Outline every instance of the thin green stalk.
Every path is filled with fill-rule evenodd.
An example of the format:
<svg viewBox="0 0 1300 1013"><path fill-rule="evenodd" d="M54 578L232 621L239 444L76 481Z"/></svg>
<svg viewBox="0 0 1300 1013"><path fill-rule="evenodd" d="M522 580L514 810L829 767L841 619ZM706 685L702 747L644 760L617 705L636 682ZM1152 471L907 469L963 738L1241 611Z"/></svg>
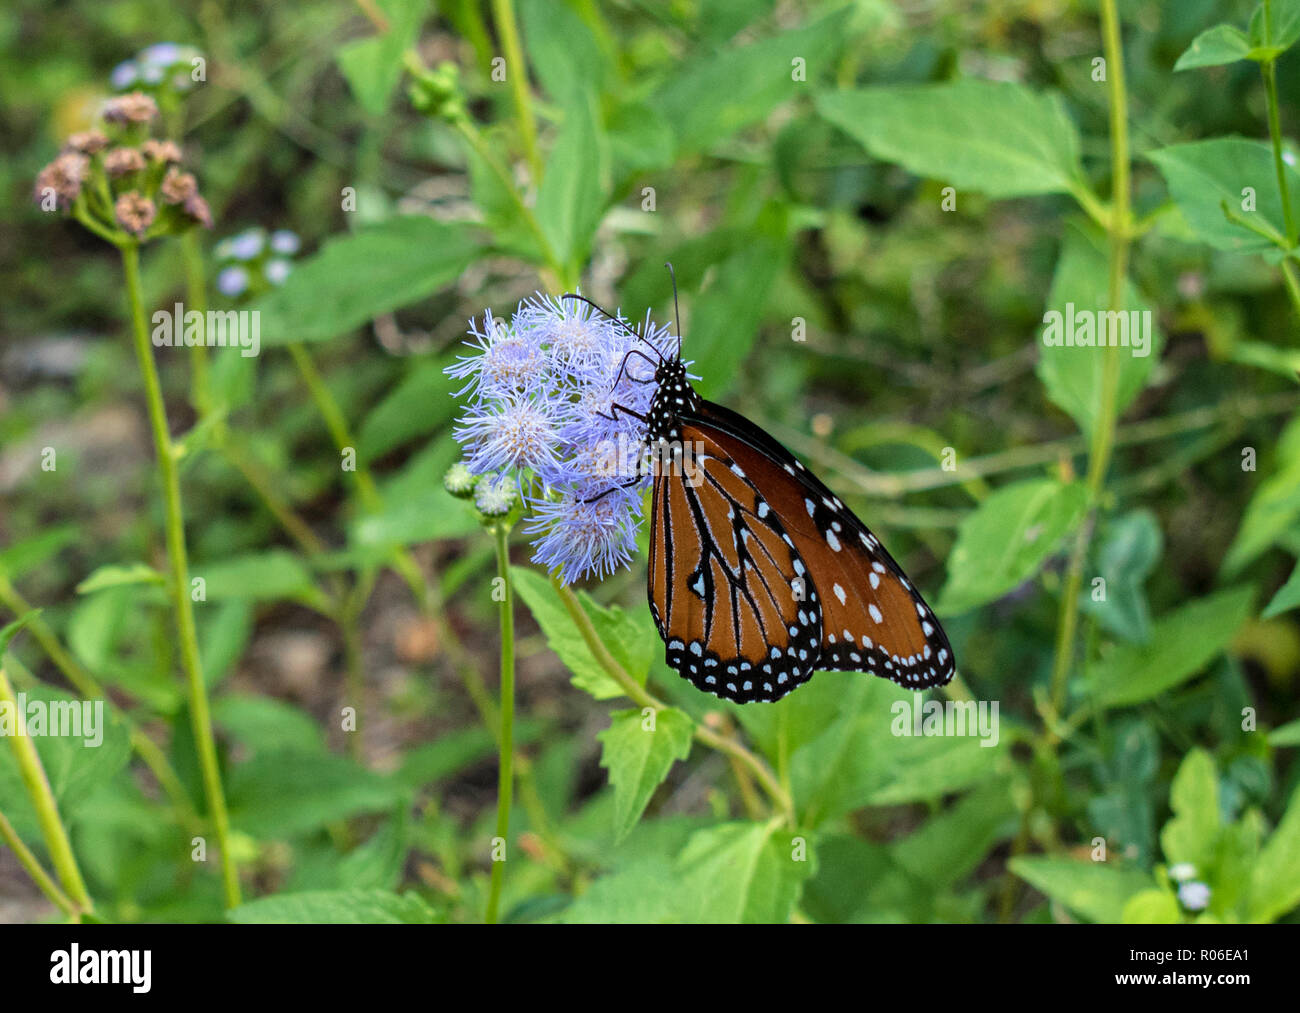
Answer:
<svg viewBox="0 0 1300 1013"><path fill-rule="evenodd" d="M185 231L179 240L186 279L187 310L192 310L205 315L207 311L207 297L205 273L198 229L192 228ZM201 343L196 343L191 350L191 402L200 415L206 415L210 409L209 362L207 348Z"/></svg>
<svg viewBox="0 0 1300 1013"><path fill-rule="evenodd" d="M510 577L508 550L509 528L504 521L493 526L498 572L504 592L500 604L500 710L499 767L496 836L504 845L508 838L513 786L513 732L515 708L513 594ZM505 862L493 859L490 889L485 919L488 924L497 923Z"/></svg>
<svg viewBox="0 0 1300 1013"><path fill-rule="evenodd" d="M600 638L589 616L573 592L553 577L552 584L588 648L604 670L638 706L664 710L668 705L658 699L632 677L613 656ZM751 770L789 826L794 827L796 819L793 800L767 765L735 739L717 733L703 724L696 724L693 733L695 738L710 747L740 761Z"/></svg>
<svg viewBox="0 0 1300 1013"><path fill-rule="evenodd" d="M42 893L71 919L79 920L79 909L58 886L42 866L35 855L20 838L4 814L0 811L0 839L6 843Z"/></svg>
<svg viewBox="0 0 1300 1013"><path fill-rule="evenodd" d="M1282 140L1276 78L1276 58L1271 58L1260 64L1266 92L1269 124L1274 163L1282 205L1285 232L1289 249L1297 245L1297 235L1282 150ZM1271 0L1263 0L1265 47L1271 46Z"/></svg>
<svg viewBox="0 0 1300 1013"><path fill-rule="evenodd" d="M141 287L138 245L131 243L121 247L136 353L142 375L164 497L167 551L171 573L170 588L175 614L182 665L187 678L190 712L205 792L219 850L226 907L236 907L240 902L239 878L230 846L229 822L219 768L191 598L182 504L176 458L168 428L161 386L148 335Z"/></svg>
<svg viewBox="0 0 1300 1013"><path fill-rule="evenodd" d="M1121 36L1115 0L1102 0L1101 8L1110 106L1110 140L1113 189L1109 227L1110 250L1108 288L1108 307L1112 312L1122 309L1130 235L1129 150L1126 91ZM1082 577L1092 526L1089 518L1079 525L1063 586L1050 687L1050 705L1053 715L1059 716L1063 707L1074 653ZM1112 453L1117 425L1117 401L1120 349L1110 343L1103 351L1103 372L1097 412L1091 436L1086 482L1091 512L1097 508Z"/></svg>
<svg viewBox="0 0 1300 1013"><path fill-rule="evenodd" d="M7 675L0 667L0 701L8 704L15 716L15 734L7 737L20 770L20 775L37 815L42 835L59 880L75 907L74 917L93 910L93 903L88 893L58 811L56 802L33 740L26 732L25 718L19 707Z"/></svg>
<svg viewBox="0 0 1300 1013"><path fill-rule="evenodd" d="M506 61L507 74L524 152L535 183L541 179L542 165L537 144L537 131L529 96L527 67L522 48L512 0L492 0L493 17L497 28Z"/></svg>

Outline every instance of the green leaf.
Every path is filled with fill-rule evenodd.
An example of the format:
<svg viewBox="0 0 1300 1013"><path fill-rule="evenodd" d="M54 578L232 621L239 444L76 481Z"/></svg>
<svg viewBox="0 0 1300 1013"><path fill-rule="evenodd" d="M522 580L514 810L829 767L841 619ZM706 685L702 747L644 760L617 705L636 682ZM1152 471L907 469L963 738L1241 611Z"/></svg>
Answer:
<svg viewBox="0 0 1300 1013"><path fill-rule="evenodd" d="M1181 910L1176 896L1168 890L1157 888L1151 888L1137 893L1124 905L1120 920L1125 924L1178 924L1181 920Z"/></svg>
<svg viewBox="0 0 1300 1013"><path fill-rule="evenodd" d="M529 609L547 639L548 645L571 671L573 684L598 699L608 699L625 695L595 658L567 610L546 578L532 570L522 567L511 567L512 587ZM637 682L644 685L660 642L650 623L648 610L634 617L616 606L602 607L580 592L579 600L590 618L601 641L614 657Z"/></svg>
<svg viewBox="0 0 1300 1013"><path fill-rule="evenodd" d="M75 587L77 594L89 594L108 588L142 583L157 585L166 585L166 577L153 568L140 562L126 565L109 565L100 567Z"/></svg>
<svg viewBox="0 0 1300 1013"><path fill-rule="evenodd" d="M1261 850L1252 873L1251 916L1253 921L1268 922L1276 919L1300 904L1300 836L1300 787L1292 795L1280 822Z"/></svg>
<svg viewBox="0 0 1300 1013"><path fill-rule="evenodd" d="M1108 306L1108 254L1100 240L1074 227L1067 228L1046 308L1037 372L1051 401L1070 415L1086 435L1092 433L1100 411L1106 351L1103 347L1063 343L1099 339L1103 328L1110 339L1118 342L1119 374L1115 411L1120 415L1144 387L1159 356L1161 336L1154 322L1155 313L1130 282L1124 282L1123 310L1112 316Z"/></svg>
<svg viewBox="0 0 1300 1013"><path fill-rule="evenodd" d="M1163 546L1163 537L1155 514L1144 508L1110 519L1097 542L1094 576L1104 580L1104 600L1094 600L1092 587L1081 594L1081 610L1094 616L1107 630L1131 641L1145 644L1150 638L1150 613L1143 585L1159 560Z"/></svg>
<svg viewBox="0 0 1300 1013"><path fill-rule="evenodd" d="M790 254L790 248L781 214L772 213L761 217L756 229L742 246L710 269L708 284L699 290L694 302L686 352L694 364L692 369L702 377L698 387L704 396L716 397L736 381L741 365L754 344L776 281Z"/></svg>
<svg viewBox="0 0 1300 1013"><path fill-rule="evenodd" d="M689 716L673 707L653 712L654 726L652 730L645 729L647 719L638 708L611 712L611 726L597 736L603 743L600 765L608 770L615 797L614 813L615 841L620 841L637 823L655 791L676 761L686 759L690 751L694 726Z"/></svg>
<svg viewBox="0 0 1300 1013"><path fill-rule="evenodd" d="M1213 759L1204 749L1194 748L1186 754L1172 782L1170 793L1170 804L1173 816L1161 830L1161 845L1168 864L1191 863L1202 876L1210 866L1215 852L1221 825L1219 810L1217 776Z"/></svg>
<svg viewBox="0 0 1300 1013"><path fill-rule="evenodd" d="M738 131L767 117L780 103L808 94L819 79L832 74L838 53L846 41L847 11L838 11L813 24L744 46L711 53L700 53L685 63L677 66L650 102L676 130L680 152L711 149ZM795 58L806 61L806 81L794 81Z"/></svg>
<svg viewBox="0 0 1300 1013"><path fill-rule="evenodd" d="M1275 747L1291 747L1300 746L1300 719L1296 719L1272 730L1267 736L1269 744Z"/></svg>
<svg viewBox="0 0 1300 1013"><path fill-rule="evenodd" d="M1003 778L987 782L963 797L947 809L929 817L915 832L889 846L896 864L937 887L951 887L974 870L997 842L1011 836L1016 824L1016 812L1007 780Z"/></svg>
<svg viewBox="0 0 1300 1013"><path fill-rule="evenodd" d="M439 474L435 484L428 484L405 497L387 497L380 512L360 518L351 526L350 539L354 545L363 548L414 544L439 539L462 537L480 531L481 525L472 507L464 501L452 496L443 486Z"/></svg>
<svg viewBox="0 0 1300 1013"><path fill-rule="evenodd" d="M372 318L418 301L455 280L478 256L481 248L464 226L444 223L419 215L406 215L329 240L317 254L298 263L284 284L268 293L251 308L261 312L261 339L264 346L326 340L369 322Z"/></svg>
<svg viewBox="0 0 1300 1013"><path fill-rule="evenodd" d="M322 753L327 752L324 734L320 726L312 716L291 704L270 697L240 693L226 693L212 702L213 720L236 741L253 753L289 750L299 754Z"/></svg>
<svg viewBox="0 0 1300 1013"><path fill-rule="evenodd" d="M1221 24L1203 32L1197 36L1179 58L1174 67L1175 71L1226 64L1248 59L1252 47L1246 34L1235 26Z"/></svg>
<svg viewBox="0 0 1300 1013"><path fill-rule="evenodd" d="M398 781L373 772L342 756L314 751L304 752L283 749L259 751L252 758L233 767L227 784L231 824L241 831L261 839L285 840L359 813L391 810L397 802L407 797L408 789Z"/></svg>
<svg viewBox="0 0 1300 1013"><path fill-rule="evenodd" d="M1131 897L1151 885L1151 880L1139 870L1096 862L1050 857L1013 857L1009 863L1010 870L1042 893L1061 904L1077 915L1095 923L1120 923L1125 905Z"/></svg>
<svg viewBox="0 0 1300 1013"><path fill-rule="evenodd" d="M253 600L258 601L292 599L319 606L323 603L323 596L313 581L312 575L304 560L287 550L272 549L259 554L235 557L218 562L194 567L192 577L205 581L206 600L210 602L229 600Z"/></svg>
<svg viewBox="0 0 1300 1013"><path fill-rule="evenodd" d="M558 139L546 162L545 172L537 196L536 217L556 257L565 265L579 263L585 259L593 235L606 209L611 184L609 143L600 125L595 95L584 90L566 104L564 122Z"/></svg>
<svg viewBox="0 0 1300 1013"><path fill-rule="evenodd" d="M1266 5L1262 3L1256 8L1249 25L1249 37L1252 45L1265 51L1260 58L1275 57L1289 48L1300 38L1300 0L1274 0L1268 5L1271 16L1267 23L1264 18Z"/></svg>
<svg viewBox="0 0 1300 1013"><path fill-rule="evenodd" d="M1275 452L1276 471L1259 484L1246 509L1236 536L1225 557L1222 568L1225 575L1234 576L1275 544L1300 521L1300 416L1290 422L1277 440Z"/></svg>
<svg viewBox="0 0 1300 1013"><path fill-rule="evenodd" d="M439 428L449 419L458 406L453 394L465 384L447 375L444 368L456 360L448 356L417 362L404 379L369 411L360 428L358 436L358 453L363 460L372 461L418 436L422 436Z"/></svg>
<svg viewBox="0 0 1300 1013"><path fill-rule="evenodd" d="M1265 142L1235 137L1225 137L1165 147L1148 153L1166 180L1171 196L1198 237L1216 249L1243 252L1275 251L1278 247L1270 239L1227 219L1223 203L1235 214L1281 239L1284 234L1284 219L1271 146ZM1300 204L1300 173L1292 166L1283 167L1293 207ZM1247 209L1253 199L1253 209Z"/></svg>
<svg viewBox="0 0 1300 1013"><path fill-rule="evenodd" d="M917 175L944 181L961 190L979 191L995 198L1070 192L1082 184L1078 131L1057 94L1039 94L1020 84L967 79L943 84L880 86L820 95L816 104L821 115L853 137L874 157L900 164Z"/></svg>
<svg viewBox="0 0 1300 1013"><path fill-rule="evenodd" d="M230 911L227 916L231 922L250 924L434 924L442 920L426 902L413 892L400 895L384 890L345 889L312 891L274 895L248 902Z"/></svg>
<svg viewBox="0 0 1300 1013"><path fill-rule="evenodd" d="M73 525L59 525L15 543L0 551L0 576L15 582L45 563L64 547L77 541L80 535L79 529Z"/></svg>
<svg viewBox="0 0 1300 1013"><path fill-rule="evenodd" d="M691 921L728 924L747 923L787 923L805 880L816 871L810 845L804 837L802 848L788 831L776 831L772 824L733 822L699 831L689 839L677 862L683 894L691 906Z"/></svg>
<svg viewBox="0 0 1300 1013"><path fill-rule="evenodd" d="M39 615L41 610L30 610L0 629L0 665L2 665L9 645L17 634L35 617Z"/></svg>
<svg viewBox="0 0 1300 1013"><path fill-rule="evenodd" d="M209 688L219 685L240 658L252 637L253 627L253 603L246 599L228 599L201 610L196 617L198 629L200 652L205 682Z"/></svg>
<svg viewBox="0 0 1300 1013"><path fill-rule="evenodd" d="M1300 606L1300 563L1297 563L1286 583L1278 590L1262 614L1262 619L1270 619L1296 608Z"/></svg>
<svg viewBox="0 0 1300 1013"><path fill-rule="evenodd" d="M1082 483L1062 483L1053 479L1031 479L1003 487L986 498L973 513L964 519L948 561L949 577L942 591L938 612L955 615L999 598L1033 576L1048 557L1081 520L1087 504L1087 492Z"/></svg>
<svg viewBox="0 0 1300 1013"><path fill-rule="evenodd" d="M1122 644L1088 666L1087 677L1091 682L1095 702L1103 707L1127 706L1153 698L1194 676L1227 646L1250 613L1253 591L1250 587L1236 587L1194 602L1162 616L1155 622L1149 644Z"/></svg>
<svg viewBox="0 0 1300 1013"><path fill-rule="evenodd" d="M521 0L519 11L529 63L547 94L558 103L568 104L585 92L607 93L610 74L610 64L586 23L567 3L557 3L552 0Z"/></svg>
<svg viewBox="0 0 1300 1013"><path fill-rule="evenodd" d="M402 55L415 42L428 0L374 0L388 21L388 31L373 37L356 40L339 47L336 54L340 69L362 108L372 116L380 116L385 112L403 69Z"/></svg>

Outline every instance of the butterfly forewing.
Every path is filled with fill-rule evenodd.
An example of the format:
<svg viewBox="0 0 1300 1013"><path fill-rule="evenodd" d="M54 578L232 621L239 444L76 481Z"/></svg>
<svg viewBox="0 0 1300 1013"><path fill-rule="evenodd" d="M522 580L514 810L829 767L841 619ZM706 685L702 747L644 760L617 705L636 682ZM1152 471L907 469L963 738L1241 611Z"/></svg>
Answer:
<svg viewBox="0 0 1300 1013"><path fill-rule="evenodd" d="M817 594L823 622L818 668L825 670L864 671L885 677L914 690L948 683L955 670L949 641L931 610L875 536L815 475L805 469L790 452L743 417L710 402L701 402L685 424L699 431L711 445L746 472L791 540L808 575L806 595Z"/></svg>
<svg viewBox="0 0 1300 1013"><path fill-rule="evenodd" d="M778 699L810 677L816 665L821 637L821 612L816 594L801 593L806 568L791 538L742 466L705 429L682 424L679 444L686 452L666 456L656 475L653 493L649 594L652 612L667 649L667 662L700 689L740 702Z"/></svg>

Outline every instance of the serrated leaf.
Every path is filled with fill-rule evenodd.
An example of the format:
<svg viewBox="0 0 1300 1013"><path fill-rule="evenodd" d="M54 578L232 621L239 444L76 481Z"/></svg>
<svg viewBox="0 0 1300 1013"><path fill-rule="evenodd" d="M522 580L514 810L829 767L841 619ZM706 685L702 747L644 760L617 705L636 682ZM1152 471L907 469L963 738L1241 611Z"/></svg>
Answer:
<svg viewBox="0 0 1300 1013"><path fill-rule="evenodd" d="M818 112L864 146L875 157L900 164L917 175L947 182L958 189L981 192L995 198L1069 192L1082 183L1078 132L1058 95L1037 93L1021 84L967 79L943 84L881 86L824 94L817 99Z"/></svg>
<svg viewBox="0 0 1300 1013"><path fill-rule="evenodd" d="M1155 620L1149 644L1122 644L1088 666L1087 677L1092 683L1093 700L1102 707L1127 706L1150 699L1182 683L1199 672L1226 647L1250 613L1253 591L1250 587L1236 587L1188 604Z"/></svg>
<svg viewBox="0 0 1300 1013"><path fill-rule="evenodd" d="M654 726L652 730L645 729L646 719L639 709L615 711L611 715L611 726L597 736L603 744L600 765L608 771L615 798L614 812L615 842L620 841L636 825L654 792L677 760L686 760L690 751L694 726L689 716L675 708L664 708L654 713Z"/></svg>
<svg viewBox="0 0 1300 1013"><path fill-rule="evenodd" d="M232 922L248 924L433 924L443 920L415 892L400 895L384 890L347 890L309 891L273 895L248 902L228 912L227 917Z"/></svg>
<svg viewBox="0 0 1300 1013"><path fill-rule="evenodd" d="M1236 137L1224 137L1164 147L1147 153L1166 180L1171 195L1189 225L1200 239L1217 249L1241 252L1276 251L1276 244L1258 233L1229 220L1223 209L1224 202L1232 212L1281 238L1284 234L1284 219L1272 151L1269 143ZM1287 164L1284 169L1293 207L1300 204L1300 172ZM1249 199L1254 201L1253 211L1243 206Z"/></svg>
<svg viewBox="0 0 1300 1013"><path fill-rule="evenodd" d="M957 614L994 600L1031 578L1084 516L1088 494L1082 483L1062 483L1053 479L1032 479L1006 486L987 497L962 523L948 562L948 579L942 591L937 611L943 614Z"/></svg>
<svg viewBox="0 0 1300 1013"><path fill-rule="evenodd" d="M676 131L680 151L697 151L711 148L743 128L766 117L779 104L808 94L818 80L832 73L836 57L846 38L847 11L837 11L818 22L743 46L700 54L675 70L650 102ZM807 81L795 81L792 73L795 59L804 59Z"/></svg>
<svg viewBox="0 0 1300 1013"><path fill-rule="evenodd" d="M1130 282L1124 282L1123 309L1111 314L1108 301L1108 254L1095 238L1073 227L1067 229L1046 306L1037 373L1051 401L1070 415L1086 435L1094 430L1101 405L1106 348L1062 342L1100 339L1103 327L1109 340L1118 341L1119 367L1115 412L1122 413L1142 389L1159 357L1162 338L1154 322L1154 311Z"/></svg>
<svg viewBox="0 0 1300 1013"><path fill-rule="evenodd" d="M625 694L594 656L564 605L547 579L534 571L523 567L512 567L511 571L514 590L528 607L547 639L548 645L571 671L573 683L597 699L611 699ZM579 601L590 618L602 643L636 681L644 686L652 659L660 644L659 638L648 621L648 609L644 615L632 616L616 606L602 607L580 592Z"/></svg>
<svg viewBox="0 0 1300 1013"><path fill-rule="evenodd" d="M1120 923L1125 905L1135 894L1151 885L1151 880L1139 870L1095 862L1053 857L1021 856L1010 859L1009 869L1042 893L1060 903L1072 912L1090 921L1100 923Z"/></svg>
<svg viewBox="0 0 1300 1013"><path fill-rule="evenodd" d="M442 223L421 215L404 215L328 240L320 252L299 262L283 285L270 291L250 308L261 312L261 339L264 346L327 340L370 321L374 317L417 302L458 278L480 253L480 245L463 225Z"/></svg>

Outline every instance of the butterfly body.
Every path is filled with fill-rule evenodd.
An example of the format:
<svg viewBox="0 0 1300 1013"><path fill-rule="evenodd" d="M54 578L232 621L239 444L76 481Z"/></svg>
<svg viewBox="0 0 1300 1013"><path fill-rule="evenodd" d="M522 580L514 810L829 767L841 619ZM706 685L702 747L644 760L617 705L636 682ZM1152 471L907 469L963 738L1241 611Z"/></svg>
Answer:
<svg viewBox="0 0 1300 1013"><path fill-rule="evenodd" d="M915 690L943 684L956 670L949 641L930 609L870 530L780 443L740 414L701 398L691 385L679 356L659 362L655 374L656 389L646 419L646 440L655 461L648 596L656 626L665 644L668 664L700 689L737 702L778 700L822 670L870 672Z"/></svg>

